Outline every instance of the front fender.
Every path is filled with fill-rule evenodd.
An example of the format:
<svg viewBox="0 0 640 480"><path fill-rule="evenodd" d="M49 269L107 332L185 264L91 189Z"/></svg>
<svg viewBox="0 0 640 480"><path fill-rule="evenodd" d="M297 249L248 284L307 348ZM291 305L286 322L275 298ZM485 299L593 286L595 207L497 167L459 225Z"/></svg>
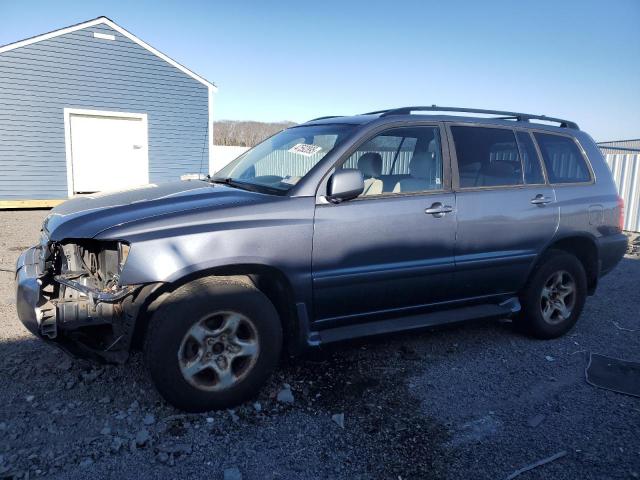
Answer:
<svg viewBox="0 0 640 480"><path fill-rule="evenodd" d="M276 269L284 275L290 283L297 301L311 301L311 255L313 232L313 198L306 202L296 202L300 207L297 211L293 209L275 214L240 221L237 217L222 223L219 219L195 227L190 225L172 226L170 235L166 229L162 232L152 231L130 235L120 235L122 239L130 242L131 248L120 278L120 284L175 283L188 276L225 267L244 265L256 265Z"/></svg>
<svg viewBox="0 0 640 480"><path fill-rule="evenodd" d="M153 283L159 282L170 283L191 274L220 267L248 264L254 264L278 269L288 277L302 275L311 276L311 257L312 227L290 226L287 238L276 238L268 232L260 232L256 236L239 230L234 236L229 232L209 232L168 239L157 239L132 243L129 255L120 277L120 284L125 285Z"/></svg>

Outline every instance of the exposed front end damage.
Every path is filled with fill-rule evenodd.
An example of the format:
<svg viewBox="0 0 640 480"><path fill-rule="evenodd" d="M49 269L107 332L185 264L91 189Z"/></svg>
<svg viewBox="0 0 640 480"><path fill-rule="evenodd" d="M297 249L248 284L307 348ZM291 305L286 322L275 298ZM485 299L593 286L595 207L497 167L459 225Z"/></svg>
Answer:
<svg viewBox="0 0 640 480"><path fill-rule="evenodd" d="M56 344L76 356L121 364L128 356L134 332L135 323L142 305L157 285L120 285L120 274L128 256L129 246L121 242L101 242L93 240L64 241L60 243L50 242L44 237L41 244L26 251L19 258L16 269L17 307L19 318L32 333Z"/></svg>

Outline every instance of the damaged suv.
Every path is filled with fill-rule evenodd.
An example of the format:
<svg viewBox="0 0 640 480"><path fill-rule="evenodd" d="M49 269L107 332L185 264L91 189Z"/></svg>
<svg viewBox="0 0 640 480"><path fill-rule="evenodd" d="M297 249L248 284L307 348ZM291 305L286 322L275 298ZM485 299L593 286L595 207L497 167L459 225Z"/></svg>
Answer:
<svg viewBox="0 0 640 480"><path fill-rule="evenodd" d="M43 224L40 244L22 253L16 266L17 306L20 319L31 332L77 356L115 363L124 362L133 349L142 349L154 384L167 401L189 412L230 407L255 395L284 354L297 354L309 347L362 336L387 334L476 318L511 317L517 328L539 338L554 338L572 329L600 277L613 269L625 252L627 240L621 232L623 206L602 155L591 138L570 121L520 113L435 107L401 108L348 117L324 117L284 130L243 154L212 178L155 185L118 193L77 197L52 210ZM442 115L454 111L476 116Z"/></svg>

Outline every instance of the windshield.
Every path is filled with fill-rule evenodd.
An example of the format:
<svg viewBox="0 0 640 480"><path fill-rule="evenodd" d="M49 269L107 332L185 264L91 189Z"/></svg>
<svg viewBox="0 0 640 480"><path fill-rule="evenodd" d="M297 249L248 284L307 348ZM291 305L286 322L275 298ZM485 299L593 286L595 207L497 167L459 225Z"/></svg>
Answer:
<svg viewBox="0 0 640 480"><path fill-rule="evenodd" d="M222 181L239 186L262 186L266 191L274 189L278 192L285 192L291 188L315 166L323 157L344 140L353 129L355 125L335 124L297 127L287 129L271 137L245 153L215 174L213 181Z"/></svg>

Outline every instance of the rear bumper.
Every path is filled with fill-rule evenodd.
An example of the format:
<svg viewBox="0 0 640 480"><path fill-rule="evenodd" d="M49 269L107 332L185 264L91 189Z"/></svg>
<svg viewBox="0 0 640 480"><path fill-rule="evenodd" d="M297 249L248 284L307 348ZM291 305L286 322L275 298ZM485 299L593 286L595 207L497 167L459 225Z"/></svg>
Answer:
<svg viewBox="0 0 640 480"><path fill-rule="evenodd" d="M622 233L598 238L598 244L600 267L600 276L606 275L608 273L613 270L624 256L628 247L628 237Z"/></svg>

